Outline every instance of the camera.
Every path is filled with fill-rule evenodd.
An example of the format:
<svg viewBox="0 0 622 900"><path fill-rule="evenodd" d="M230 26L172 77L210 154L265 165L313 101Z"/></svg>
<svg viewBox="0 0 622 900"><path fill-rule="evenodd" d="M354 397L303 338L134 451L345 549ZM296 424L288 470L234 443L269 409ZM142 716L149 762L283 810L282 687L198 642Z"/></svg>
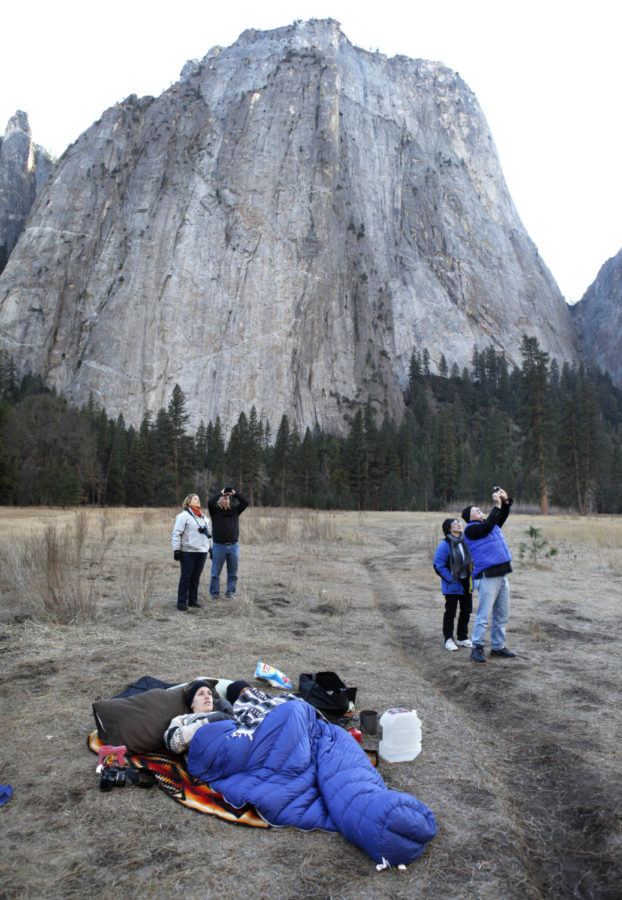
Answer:
<svg viewBox="0 0 622 900"><path fill-rule="evenodd" d="M129 782L136 787L146 789L153 787L157 781L155 774L147 769L135 769L129 768L127 771L127 777Z"/></svg>
<svg viewBox="0 0 622 900"><path fill-rule="evenodd" d="M100 790L105 791L110 791L114 786L125 787L127 783L127 769L124 767L104 765L100 774Z"/></svg>
<svg viewBox="0 0 622 900"><path fill-rule="evenodd" d="M503 489L499 486L494 486L492 489L492 494L497 493Z"/></svg>
<svg viewBox="0 0 622 900"><path fill-rule="evenodd" d="M203 526L198 527L198 532L201 534L209 537L209 535L207 527L203 525Z"/></svg>

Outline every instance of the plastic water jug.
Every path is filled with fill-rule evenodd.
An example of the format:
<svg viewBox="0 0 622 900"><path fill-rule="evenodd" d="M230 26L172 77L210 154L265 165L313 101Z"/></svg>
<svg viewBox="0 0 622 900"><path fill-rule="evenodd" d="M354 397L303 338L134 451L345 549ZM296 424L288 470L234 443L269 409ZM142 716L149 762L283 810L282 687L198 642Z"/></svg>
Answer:
<svg viewBox="0 0 622 900"><path fill-rule="evenodd" d="M403 708L390 708L380 717L380 724L382 728L382 738L379 743L379 753L382 759L391 762L409 761L414 760L421 750L421 741L422 733L420 721L415 710L410 710Z"/></svg>

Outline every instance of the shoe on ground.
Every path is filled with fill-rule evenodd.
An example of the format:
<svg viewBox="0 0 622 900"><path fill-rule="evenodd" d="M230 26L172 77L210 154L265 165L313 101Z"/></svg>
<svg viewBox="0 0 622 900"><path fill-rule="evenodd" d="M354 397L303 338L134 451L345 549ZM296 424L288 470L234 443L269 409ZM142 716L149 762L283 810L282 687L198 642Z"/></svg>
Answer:
<svg viewBox="0 0 622 900"><path fill-rule="evenodd" d="M226 599L232 599L234 596L234 594L232 593L226 593L225 596Z"/></svg>
<svg viewBox="0 0 622 900"><path fill-rule="evenodd" d="M178 602L177 607L177 609L180 611L186 611L188 607L184 604L179 604Z"/></svg>
<svg viewBox="0 0 622 900"><path fill-rule="evenodd" d="M196 602L192 603L192 602L187 605L191 608L201 608L201 604L198 602Z"/></svg>
<svg viewBox="0 0 622 900"><path fill-rule="evenodd" d="M499 649L491 649L490 654L491 656L498 657L511 658L516 657L516 653L512 651L505 647Z"/></svg>
<svg viewBox="0 0 622 900"><path fill-rule="evenodd" d="M470 648L472 647L472 643L470 639L467 638L463 640L457 640L456 643L458 647L465 647Z"/></svg>
<svg viewBox="0 0 622 900"><path fill-rule="evenodd" d="M485 662L486 658L483 646L476 644L472 646L471 654L470 658L475 661L480 662Z"/></svg>
<svg viewBox="0 0 622 900"><path fill-rule="evenodd" d="M445 649L449 651L454 651L458 650L458 648L456 644L452 638L450 636L445 642Z"/></svg>

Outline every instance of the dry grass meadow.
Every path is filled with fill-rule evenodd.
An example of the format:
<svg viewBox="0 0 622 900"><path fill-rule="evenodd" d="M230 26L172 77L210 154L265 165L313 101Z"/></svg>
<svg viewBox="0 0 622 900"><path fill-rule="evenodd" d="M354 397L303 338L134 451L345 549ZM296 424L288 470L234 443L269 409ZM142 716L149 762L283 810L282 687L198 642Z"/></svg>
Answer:
<svg viewBox="0 0 622 900"><path fill-rule="evenodd" d="M516 555L508 643L519 658L472 663L465 649L450 654L443 648L441 588L430 564L445 513L326 513L255 509L242 516L239 593L234 602L209 603L207 571L202 580L202 609L180 614L174 606L178 573L169 544L175 510L76 512L5 508L0 511L1 667L2 746L0 783L13 785L14 797L0 809L0 898L242 897L273 898L617 898L622 884L620 724L622 557L622 518L511 515L504 530ZM203 674L252 679L258 659L278 666L297 682L299 673L330 669L358 688L357 708L415 707L423 724L423 749L414 763L379 764L388 786L414 793L434 810L440 830L421 858L405 871L376 872L372 861L338 835L236 826L184 809L156 789L101 792L86 738L93 725L90 703L147 674L175 683ZM533 523L559 552L555 557L528 564L518 561L518 546ZM44 604L40 559L50 554L52 597Z"/></svg>

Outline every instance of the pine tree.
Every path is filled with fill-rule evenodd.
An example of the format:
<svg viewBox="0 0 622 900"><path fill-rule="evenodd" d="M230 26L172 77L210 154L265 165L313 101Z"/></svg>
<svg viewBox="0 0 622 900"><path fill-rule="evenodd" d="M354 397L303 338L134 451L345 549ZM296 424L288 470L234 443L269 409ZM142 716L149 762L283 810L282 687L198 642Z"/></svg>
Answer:
<svg viewBox="0 0 622 900"><path fill-rule="evenodd" d="M458 477L457 462L457 442L450 411L446 408L439 410L437 429L435 484L442 506L447 506L448 501L453 498Z"/></svg>
<svg viewBox="0 0 622 900"><path fill-rule="evenodd" d="M576 505L580 515L585 515L591 512L596 493L597 477L602 449L602 426L595 388L591 380L585 374L564 366L560 382L560 438L558 442L557 457L555 499L563 505Z"/></svg>
<svg viewBox="0 0 622 900"><path fill-rule="evenodd" d="M153 472L149 449L148 438L141 427L139 433L130 428L128 435L129 438L125 485L126 496L125 501L129 506L151 506L153 502Z"/></svg>
<svg viewBox="0 0 622 900"><path fill-rule="evenodd" d="M174 438L173 431L169 416L166 409L162 408L158 411L151 435L151 455L153 470L153 493L156 504L162 506L171 506L178 505L178 480L174 465Z"/></svg>
<svg viewBox="0 0 622 900"><path fill-rule="evenodd" d="M213 487L214 490L220 490L225 484L226 461L225 446L220 417L219 419L218 415L214 423L208 423L206 435L207 437L208 467L212 477Z"/></svg>
<svg viewBox="0 0 622 900"><path fill-rule="evenodd" d="M183 478L187 475L189 468L188 452L190 448L188 442L184 440L186 425L189 419L189 415L186 411L185 397L178 383L174 387L168 409L168 414L172 439L173 467L175 482L175 493L177 505L181 502L180 490Z"/></svg>
<svg viewBox="0 0 622 900"><path fill-rule="evenodd" d="M368 464L365 431L363 424L363 414L359 408L354 416L347 441L347 461L349 476L349 485L351 493L355 500L357 508L361 510L366 508L368 485Z"/></svg>
<svg viewBox="0 0 622 900"><path fill-rule="evenodd" d="M548 492L552 477L553 452L555 447L554 434L555 420L551 404L548 380L549 372L549 354L540 349L537 339L524 334L521 347L523 357L522 375L521 420L524 435L523 450L523 463L534 471L539 492L542 516L548 513Z"/></svg>
<svg viewBox="0 0 622 900"><path fill-rule="evenodd" d="M227 468L227 480L231 480L244 494L247 490L245 464L249 454L249 436L248 421L245 413L241 412L236 423L231 430L226 452Z"/></svg>
<svg viewBox="0 0 622 900"><path fill-rule="evenodd" d="M106 505L118 506L125 504L125 470L127 462L127 438L123 416L119 415L117 421L109 420L108 425L107 462L105 480L105 494L104 501Z"/></svg>
<svg viewBox="0 0 622 900"><path fill-rule="evenodd" d="M275 498L280 506L285 506L285 500L288 475L290 433L289 421L287 416L283 414L278 430L271 456L272 462L272 473L273 491Z"/></svg>
<svg viewBox="0 0 622 900"><path fill-rule="evenodd" d="M308 507L314 506L314 486L318 476L318 457L315 443L313 437L309 428L307 427L301 444L299 457L300 469L301 491L301 501L303 506Z"/></svg>

